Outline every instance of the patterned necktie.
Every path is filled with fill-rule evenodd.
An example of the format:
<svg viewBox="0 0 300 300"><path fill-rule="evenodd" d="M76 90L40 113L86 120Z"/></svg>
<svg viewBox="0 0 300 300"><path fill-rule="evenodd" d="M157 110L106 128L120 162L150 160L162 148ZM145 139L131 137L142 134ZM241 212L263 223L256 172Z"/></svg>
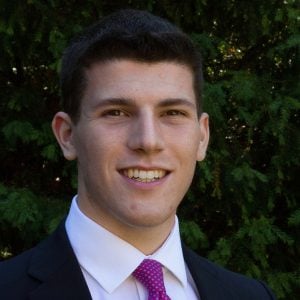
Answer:
<svg viewBox="0 0 300 300"><path fill-rule="evenodd" d="M166 292L163 280L163 276L162 267L160 263L154 260L150 259L145 259L138 267L133 273L133 276L139 281L147 288L148 292L148 300L171 300L169 296L166 293Z"/></svg>

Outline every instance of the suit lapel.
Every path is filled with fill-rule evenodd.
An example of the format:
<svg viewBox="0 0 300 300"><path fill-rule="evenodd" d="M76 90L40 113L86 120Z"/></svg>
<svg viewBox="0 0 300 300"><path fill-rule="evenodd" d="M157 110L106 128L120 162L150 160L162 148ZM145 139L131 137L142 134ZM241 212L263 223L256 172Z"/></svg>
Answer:
<svg viewBox="0 0 300 300"><path fill-rule="evenodd" d="M46 240L38 246L33 254L28 271L29 276L40 282L38 286L30 295L30 300L78 300L92 300L90 293L77 260L68 239L63 221L56 231ZM203 258L200 257L183 245L183 252L185 260L198 290L201 300L209 300L213 299L224 300L229 300L238 299L237 295L233 291L228 289L219 278L216 269Z"/></svg>
<svg viewBox="0 0 300 300"><path fill-rule="evenodd" d="M57 230L46 240L37 247L32 257L30 266L28 272L30 276L40 281L40 285L31 293L30 298L32 300L54 300L72 300L81 299L92 300L91 296L79 265L68 239L63 222L62 222Z"/></svg>
<svg viewBox="0 0 300 300"><path fill-rule="evenodd" d="M203 258L197 255L192 251L183 245L183 252L185 260L198 290L199 295L201 300L208 300L212 299L225 300L229 300L238 299L232 290L228 289L218 277L217 271Z"/></svg>

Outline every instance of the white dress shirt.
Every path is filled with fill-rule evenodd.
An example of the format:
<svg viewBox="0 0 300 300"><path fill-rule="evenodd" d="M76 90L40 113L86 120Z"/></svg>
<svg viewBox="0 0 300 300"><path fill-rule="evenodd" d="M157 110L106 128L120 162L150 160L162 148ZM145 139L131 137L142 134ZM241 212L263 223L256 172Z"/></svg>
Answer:
<svg viewBox="0 0 300 300"><path fill-rule="evenodd" d="M135 300L147 300L147 291L143 285L134 278L131 274L145 258L150 258L159 261L163 266L164 281L167 293L172 300L191 300L200 299L193 280L183 258L177 216L174 227L169 236L162 246L152 255L146 256L141 252L130 244L116 236L89 218L80 211L75 196L73 199L69 213L66 222L66 231L73 249L78 260L85 279L89 288L93 300L122 300L126 299Z"/></svg>

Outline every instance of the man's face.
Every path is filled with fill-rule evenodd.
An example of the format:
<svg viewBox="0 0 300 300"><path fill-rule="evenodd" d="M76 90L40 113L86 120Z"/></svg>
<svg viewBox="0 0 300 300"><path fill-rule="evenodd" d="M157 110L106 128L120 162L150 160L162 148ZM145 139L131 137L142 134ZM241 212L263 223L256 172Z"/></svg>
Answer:
<svg viewBox="0 0 300 300"><path fill-rule="evenodd" d="M117 234L124 226L129 228L136 227L141 228L165 225L172 227L176 210L191 182L194 172L196 161L204 158L208 140L208 116L204 113L199 120L197 115L192 73L186 66L171 62L151 63L144 63L127 60L115 60L110 62L94 64L87 72L87 87L82 102L80 120L76 125L72 124L71 139L78 162L79 179L78 186L78 200L80 208L95 221Z"/></svg>

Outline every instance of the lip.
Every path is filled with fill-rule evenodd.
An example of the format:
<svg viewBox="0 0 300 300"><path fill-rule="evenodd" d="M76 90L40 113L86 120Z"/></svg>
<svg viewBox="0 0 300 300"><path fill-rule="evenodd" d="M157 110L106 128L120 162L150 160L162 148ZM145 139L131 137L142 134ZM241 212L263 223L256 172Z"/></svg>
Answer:
<svg viewBox="0 0 300 300"><path fill-rule="evenodd" d="M123 166L117 169L119 173L121 173L123 175L124 170L134 169L143 170L141 171L146 171L163 170L166 174L166 175L173 171L172 170L163 166L154 165L150 166L142 165L132 165L128 166Z"/></svg>
<svg viewBox="0 0 300 300"><path fill-rule="evenodd" d="M126 165L119 168L117 169L120 171L127 169L133 168L143 170L149 171L158 169L161 170L165 170L166 172L170 172L171 170L171 169L161 165L160 166L158 165Z"/></svg>
<svg viewBox="0 0 300 300"><path fill-rule="evenodd" d="M150 189L154 187L156 187L164 183L169 177L171 172L170 170L160 166L140 166L142 165L136 166L137 165L133 166L123 167L118 170L118 171L127 184L130 184L131 187L135 187L141 189ZM129 170L130 169L137 169L143 171L147 171L162 170L166 173L162 178L154 180L154 181L145 182L136 180L125 175L125 170Z"/></svg>

